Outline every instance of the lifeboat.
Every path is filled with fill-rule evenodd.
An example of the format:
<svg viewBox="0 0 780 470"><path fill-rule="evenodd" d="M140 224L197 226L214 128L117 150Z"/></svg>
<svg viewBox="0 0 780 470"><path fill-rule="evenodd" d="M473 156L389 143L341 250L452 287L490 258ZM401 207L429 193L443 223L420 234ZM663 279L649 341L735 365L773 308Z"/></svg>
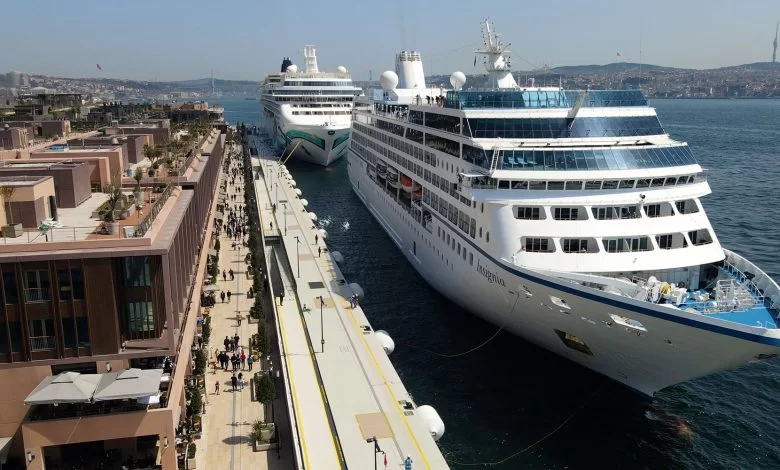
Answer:
<svg viewBox="0 0 780 470"><path fill-rule="evenodd" d="M379 175L385 175L387 171L387 166L386 162L379 160L376 164L376 170Z"/></svg>
<svg viewBox="0 0 780 470"><path fill-rule="evenodd" d="M421 185L417 183L414 183L410 177L402 174L400 178L400 183L405 192L415 192L421 190Z"/></svg>
<svg viewBox="0 0 780 470"><path fill-rule="evenodd" d="M396 169L392 167L388 166L387 169L387 181L390 186L394 187L398 187L398 173Z"/></svg>
<svg viewBox="0 0 780 470"><path fill-rule="evenodd" d="M422 196L422 192L421 188L419 188L419 185L416 185L418 188L412 192L412 196L413 200L418 201L420 200Z"/></svg>

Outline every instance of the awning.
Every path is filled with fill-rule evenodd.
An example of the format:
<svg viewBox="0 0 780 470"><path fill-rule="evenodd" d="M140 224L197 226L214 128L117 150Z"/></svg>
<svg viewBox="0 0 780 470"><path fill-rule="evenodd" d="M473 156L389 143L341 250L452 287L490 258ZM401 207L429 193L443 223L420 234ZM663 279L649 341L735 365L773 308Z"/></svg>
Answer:
<svg viewBox="0 0 780 470"><path fill-rule="evenodd" d="M93 401L121 400L155 395L159 392L160 382L163 373L163 369L137 369L133 368L101 375L103 377L97 387L93 396Z"/></svg>
<svg viewBox="0 0 780 470"><path fill-rule="evenodd" d="M12 439L12 437L0 437L0 465L6 465L7 461L8 454L10 450Z"/></svg>
<svg viewBox="0 0 780 470"><path fill-rule="evenodd" d="M224 214L221 212L216 212L215 215L215 219L220 220L224 220Z"/></svg>
<svg viewBox="0 0 780 470"><path fill-rule="evenodd" d="M101 374L82 374L75 372L64 372L58 375L46 377L27 397L24 402L29 405L38 405L68 403L86 403L90 401L101 378Z"/></svg>
<svg viewBox="0 0 780 470"><path fill-rule="evenodd" d="M217 255L217 251L214 249L209 249L208 251L208 255L214 257L218 256Z"/></svg>
<svg viewBox="0 0 780 470"><path fill-rule="evenodd" d="M203 289L202 289L204 293L215 292L219 291L221 290L219 286L214 284L210 284L203 287Z"/></svg>

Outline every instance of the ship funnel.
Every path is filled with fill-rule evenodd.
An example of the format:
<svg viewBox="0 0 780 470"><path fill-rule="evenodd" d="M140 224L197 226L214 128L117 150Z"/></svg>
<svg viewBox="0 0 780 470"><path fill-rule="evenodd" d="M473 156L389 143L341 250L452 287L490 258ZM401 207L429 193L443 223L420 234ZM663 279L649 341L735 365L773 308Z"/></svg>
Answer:
<svg viewBox="0 0 780 470"><path fill-rule="evenodd" d="M405 89L411 89L415 88L422 89L426 88L424 71L421 56L419 52L411 51L402 51L396 55L396 73L399 79L398 88Z"/></svg>
<svg viewBox="0 0 780 470"><path fill-rule="evenodd" d="M305 65L306 69L306 73L319 73L315 49L313 45L306 45L304 48Z"/></svg>

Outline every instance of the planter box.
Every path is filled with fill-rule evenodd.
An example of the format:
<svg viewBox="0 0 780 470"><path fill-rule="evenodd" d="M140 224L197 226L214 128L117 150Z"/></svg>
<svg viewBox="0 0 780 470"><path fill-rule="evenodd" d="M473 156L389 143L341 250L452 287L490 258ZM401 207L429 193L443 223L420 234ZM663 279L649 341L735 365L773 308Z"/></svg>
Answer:
<svg viewBox="0 0 780 470"><path fill-rule="evenodd" d="M16 238L22 236L23 232L23 227L21 223L16 224L3 226L2 231L3 237L12 238Z"/></svg>
<svg viewBox="0 0 780 470"><path fill-rule="evenodd" d="M194 458L187 458L186 461L186 468L189 470L193 470L197 468L196 463L196 459Z"/></svg>
<svg viewBox="0 0 780 470"><path fill-rule="evenodd" d="M271 449L275 446L275 444L269 443L263 443L260 441L254 441L254 452L265 452Z"/></svg>

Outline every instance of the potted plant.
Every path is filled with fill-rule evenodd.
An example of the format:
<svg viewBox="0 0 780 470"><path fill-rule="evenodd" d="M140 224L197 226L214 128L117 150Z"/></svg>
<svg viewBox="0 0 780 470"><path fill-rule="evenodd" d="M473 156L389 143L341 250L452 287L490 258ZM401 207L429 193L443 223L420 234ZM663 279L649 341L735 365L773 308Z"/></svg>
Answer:
<svg viewBox="0 0 780 470"><path fill-rule="evenodd" d="M136 167L133 177L136 182L136 185L134 191L134 200L137 204L141 202L141 181L143 178L143 171L140 167Z"/></svg>
<svg viewBox="0 0 780 470"><path fill-rule="evenodd" d="M187 445L187 454L186 469L191 470L196 469L196 458L195 460L196 452L196 444L191 442Z"/></svg>
<svg viewBox="0 0 780 470"><path fill-rule="evenodd" d="M11 199L17 187L8 185L10 186L0 186L0 194L6 207L7 225L2 227L2 233L4 237L10 237L15 238L21 236L23 232L23 228L21 223L13 224L13 215L11 205Z"/></svg>
<svg viewBox="0 0 780 470"><path fill-rule="evenodd" d="M119 225L116 221L116 216L115 211L124 209L127 204L127 196L122 192L120 187L113 183L110 183L107 187L106 192L108 195L108 199L106 202L106 211L104 215L104 220L106 223L108 232L113 235L118 233Z"/></svg>

